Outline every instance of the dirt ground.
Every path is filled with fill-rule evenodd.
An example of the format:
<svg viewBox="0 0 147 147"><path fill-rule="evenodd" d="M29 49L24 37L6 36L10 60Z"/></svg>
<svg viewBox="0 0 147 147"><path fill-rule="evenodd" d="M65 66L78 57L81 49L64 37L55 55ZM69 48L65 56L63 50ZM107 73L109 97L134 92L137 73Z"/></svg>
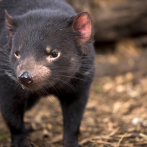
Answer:
<svg viewBox="0 0 147 147"><path fill-rule="evenodd" d="M96 72L94 81L91 90L89 101L85 111L80 130L82 131L79 137L79 143L81 147L147 147L147 79L147 50L140 47L136 45L133 41L129 40L122 40L114 46L115 51L109 51L109 46L107 49L107 53L97 53L96 58ZM62 132L63 134L62 125L62 116L60 107L58 101L53 97L49 97L47 98L43 98L33 109L26 113L25 118L26 125L33 127L35 131L28 136L28 138L34 147L62 147ZM0 147L9 147L10 143L10 135L8 130L4 123L2 118L0 115Z"/></svg>

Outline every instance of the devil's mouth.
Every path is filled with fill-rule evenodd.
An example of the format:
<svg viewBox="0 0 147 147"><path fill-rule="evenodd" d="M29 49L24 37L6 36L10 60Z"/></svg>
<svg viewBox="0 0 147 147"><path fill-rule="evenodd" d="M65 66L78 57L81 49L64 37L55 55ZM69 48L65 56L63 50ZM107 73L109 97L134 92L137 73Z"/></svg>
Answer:
<svg viewBox="0 0 147 147"><path fill-rule="evenodd" d="M42 89L40 88L42 87L32 86L27 87L21 84L21 86L23 90L32 91L36 91L40 89Z"/></svg>
<svg viewBox="0 0 147 147"><path fill-rule="evenodd" d="M22 84L19 82L19 83L23 90L26 90L32 92L39 91L50 88L53 84L54 84L56 83L52 83L52 85L47 85L42 81L41 81L37 83L35 83L35 80L34 82L28 85L27 86Z"/></svg>

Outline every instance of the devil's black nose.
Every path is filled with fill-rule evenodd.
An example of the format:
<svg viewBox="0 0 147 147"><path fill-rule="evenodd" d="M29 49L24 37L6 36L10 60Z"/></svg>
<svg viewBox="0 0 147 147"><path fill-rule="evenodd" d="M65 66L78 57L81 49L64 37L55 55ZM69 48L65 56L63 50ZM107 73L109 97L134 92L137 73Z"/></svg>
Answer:
<svg viewBox="0 0 147 147"><path fill-rule="evenodd" d="M19 76L18 78L20 83L25 86L28 86L33 83L33 76L28 72L22 72Z"/></svg>

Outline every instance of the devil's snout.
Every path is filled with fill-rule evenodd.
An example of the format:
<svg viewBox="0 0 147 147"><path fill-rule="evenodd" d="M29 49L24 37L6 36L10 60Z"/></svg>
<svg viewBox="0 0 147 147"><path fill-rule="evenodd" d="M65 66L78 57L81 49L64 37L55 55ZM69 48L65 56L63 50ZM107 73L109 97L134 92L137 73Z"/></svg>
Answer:
<svg viewBox="0 0 147 147"><path fill-rule="evenodd" d="M33 83L33 76L28 72L21 72L21 73L18 78L19 82L23 85L27 87L28 86Z"/></svg>

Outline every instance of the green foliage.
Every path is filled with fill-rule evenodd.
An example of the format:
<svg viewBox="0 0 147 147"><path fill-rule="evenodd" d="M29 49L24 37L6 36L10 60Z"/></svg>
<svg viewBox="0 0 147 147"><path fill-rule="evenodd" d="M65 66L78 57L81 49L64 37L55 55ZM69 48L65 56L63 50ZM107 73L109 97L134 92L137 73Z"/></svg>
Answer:
<svg viewBox="0 0 147 147"><path fill-rule="evenodd" d="M96 85L98 86L95 86L95 92L98 93L102 92L102 87L100 85Z"/></svg>
<svg viewBox="0 0 147 147"><path fill-rule="evenodd" d="M8 134L1 134L0 136L0 140L3 140L10 137L10 133L6 133Z"/></svg>

